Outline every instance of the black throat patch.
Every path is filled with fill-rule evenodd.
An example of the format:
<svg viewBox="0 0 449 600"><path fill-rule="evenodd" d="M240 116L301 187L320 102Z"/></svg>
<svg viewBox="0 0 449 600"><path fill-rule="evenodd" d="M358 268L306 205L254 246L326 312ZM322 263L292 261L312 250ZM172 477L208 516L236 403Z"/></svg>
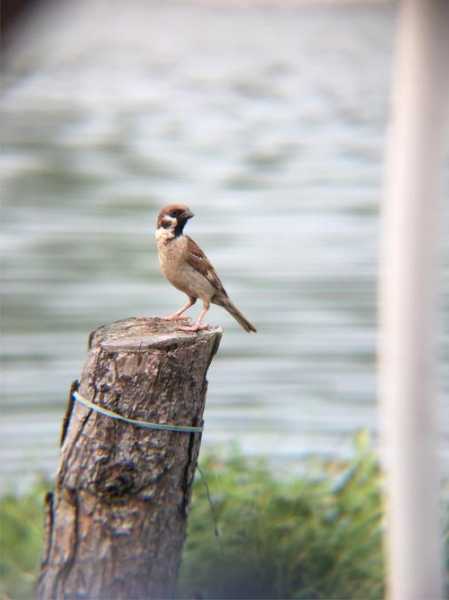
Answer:
<svg viewBox="0 0 449 600"><path fill-rule="evenodd" d="M183 234L183 230L186 223L186 220L184 219L180 219L178 218L176 226L174 231L175 237L178 237Z"/></svg>

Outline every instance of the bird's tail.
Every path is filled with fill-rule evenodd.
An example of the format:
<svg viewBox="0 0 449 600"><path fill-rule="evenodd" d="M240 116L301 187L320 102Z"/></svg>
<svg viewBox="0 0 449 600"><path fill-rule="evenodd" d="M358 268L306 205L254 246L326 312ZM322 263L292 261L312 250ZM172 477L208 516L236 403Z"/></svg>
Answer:
<svg viewBox="0 0 449 600"><path fill-rule="evenodd" d="M254 325L247 320L243 315L228 298L219 303L232 315L245 331L250 332L255 332L257 331Z"/></svg>

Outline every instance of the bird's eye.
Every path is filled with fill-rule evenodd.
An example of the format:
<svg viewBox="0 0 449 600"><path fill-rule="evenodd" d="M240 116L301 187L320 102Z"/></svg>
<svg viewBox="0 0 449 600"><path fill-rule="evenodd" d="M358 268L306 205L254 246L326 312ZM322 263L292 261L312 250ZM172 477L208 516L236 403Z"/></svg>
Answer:
<svg viewBox="0 0 449 600"><path fill-rule="evenodd" d="M176 211L171 211L169 214L170 217L175 218L176 218L177 214Z"/></svg>

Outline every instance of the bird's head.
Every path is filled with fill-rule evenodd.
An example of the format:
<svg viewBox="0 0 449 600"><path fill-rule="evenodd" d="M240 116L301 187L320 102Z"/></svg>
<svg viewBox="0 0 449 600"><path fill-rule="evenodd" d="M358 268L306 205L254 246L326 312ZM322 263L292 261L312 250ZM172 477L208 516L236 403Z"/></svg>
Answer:
<svg viewBox="0 0 449 600"><path fill-rule="evenodd" d="M175 237L182 234L184 227L188 220L194 216L194 215L186 205L180 204L170 204L161 209L158 216L157 223L157 229L162 228L172 232Z"/></svg>

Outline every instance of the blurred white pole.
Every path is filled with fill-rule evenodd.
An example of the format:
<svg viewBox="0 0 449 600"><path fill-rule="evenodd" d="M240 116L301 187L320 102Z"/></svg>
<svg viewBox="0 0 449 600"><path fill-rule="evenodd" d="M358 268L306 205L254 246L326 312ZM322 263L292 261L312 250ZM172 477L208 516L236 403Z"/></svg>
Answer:
<svg viewBox="0 0 449 600"><path fill-rule="evenodd" d="M442 168L445 117L447 117L449 68L449 0L402 0L400 4L399 25L393 87L393 115L388 147L386 192L383 210L383 236L381 248L380 318L381 322L380 357L380 391L387 473L387 506L388 526L387 539L388 597L392 600L439 600L442 596L441 534L438 453L438 422L439 414L435 382L436 370L435 334L436 326L438 244L442 215L439 190Z"/></svg>

